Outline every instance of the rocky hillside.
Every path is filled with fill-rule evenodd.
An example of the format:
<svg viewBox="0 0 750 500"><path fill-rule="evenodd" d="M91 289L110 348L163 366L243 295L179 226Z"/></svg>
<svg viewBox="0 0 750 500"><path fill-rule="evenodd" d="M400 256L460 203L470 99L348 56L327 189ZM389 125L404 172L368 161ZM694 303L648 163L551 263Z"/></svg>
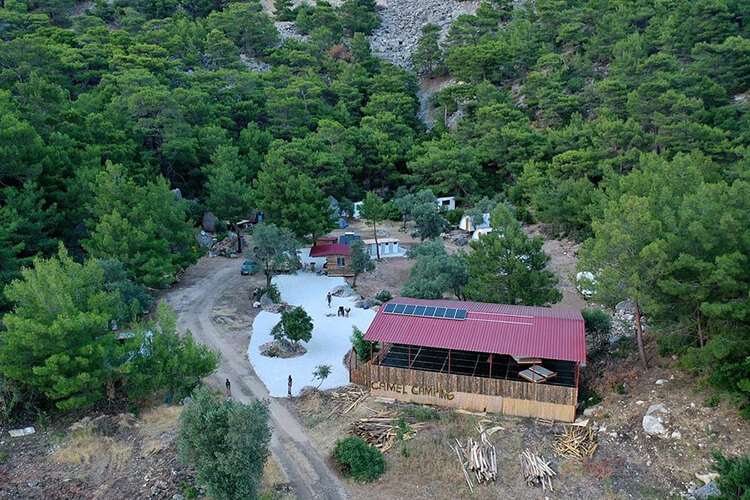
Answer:
<svg viewBox="0 0 750 500"><path fill-rule="evenodd" d="M438 0L381 0L378 4L381 9L380 13L382 18L381 26L373 33L371 45L374 54L403 68L409 68L411 54L415 51L423 25L430 23L437 24L443 28L443 36L447 33L450 23L463 14L473 14L482 2L475 1Z"/></svg>

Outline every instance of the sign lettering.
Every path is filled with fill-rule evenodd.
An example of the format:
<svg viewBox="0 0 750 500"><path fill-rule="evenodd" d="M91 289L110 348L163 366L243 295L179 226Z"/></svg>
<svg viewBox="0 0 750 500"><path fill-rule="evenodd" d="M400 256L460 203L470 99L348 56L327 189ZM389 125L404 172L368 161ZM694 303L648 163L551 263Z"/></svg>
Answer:
<svg viewBox="0 0 750 500"><path fill-rule="evenodd" d="M453 392L440 389L435 387L413 386L387 383L382 381L371 381L371 389L389 392L394 392L400 394L408 394L431 397L448 400L453 400L455 396Z"/></svg>

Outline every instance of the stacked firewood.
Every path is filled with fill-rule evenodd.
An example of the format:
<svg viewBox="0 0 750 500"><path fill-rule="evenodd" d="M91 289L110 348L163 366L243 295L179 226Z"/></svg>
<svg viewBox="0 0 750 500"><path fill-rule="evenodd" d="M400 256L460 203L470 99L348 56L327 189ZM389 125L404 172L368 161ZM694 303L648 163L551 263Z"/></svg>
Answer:
<svg viewBox="0 0 750 500"><path fill-rule="evenodd" d="M370 417L360 419L351 424L351 433L364 439L367 443L383 452L387 451L399 440L408 440L413 438L416 433L424 424L413 422L406 418L399 418L398 412L390 411L381 411Z"/></svg>
<svg viewBox="0 0 750 500"><path fill-rule="evenodd" d="M356 386L350 386L340 391L331 393L330 395L334 402L332 410L328 413L327 418L348 413L355 408L369 396L369 393Z"/></svg>
<svg viewBox="0 0 750 500"><path fill-rule="evenodd" d="M478 442L470 437L464 445L456 438L456 445L448 444L456 454L463 471L464 477L471 491L473 491L473 486L471 476L473 473L478 483L496 481L497 477L497 456L495 446L489 441L486 430L481 425L478 429L480 436Z"/></svg>
<svg viewBox="0 0 750 500"><path fill-rule="evenodd" d="M555 471L551 469L549 461L545 460L543 456L537 455L526 449L522 454L521 459L524 478L526 482L529 486L541 486L545 491L548 487L553 492L552 483L552 477L556 475Z"/></svg>
<svg viewBox="0 0 750 500"><path fill-rule="evenodd" d="M578 458L588 458L592 457L598 446L594 432L592 428L588 426L566 425L561 435L557 435L557 440L552 446L558 456Z"/></svg>

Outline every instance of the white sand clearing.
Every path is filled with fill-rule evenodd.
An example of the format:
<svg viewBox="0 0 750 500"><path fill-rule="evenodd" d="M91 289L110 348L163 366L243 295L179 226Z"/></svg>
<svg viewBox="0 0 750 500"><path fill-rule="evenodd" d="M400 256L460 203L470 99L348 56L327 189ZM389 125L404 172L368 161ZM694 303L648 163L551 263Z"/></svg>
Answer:
<svg viewBox="0 0 750 500"><path fill-rule="evenodd" d="M311 342L303 344L308 352L302 356L287 359L266 357L260 354L260 345L273 340L270 331L280 319L280 315L262 311L253 322L253 331L248 351L249 360L257 374L264 383L272 396L283 397L287 395L287 378L290 374L293 379L293 395L297 395L302 387L310 385L316 386L320 382L314 379L312 374L318 364L329 364L332 369L331 373L321 386L321 389L329 389L349 384L349 376L347 368L343 364L343 357L351 348L350 336L354 325L358 326L364 333L376 315L374 311L354 307L354 297L332 297L332 306L328 308L326 298L327 292L337 286L347 284L343 278L331 278L301 271L294 275L283 275L274 277L273 281L279 288L283 301L296 306L302 306L311 317L314 325ZM350 316L347 318L335 316L339 306L351 309Z"/></svg>

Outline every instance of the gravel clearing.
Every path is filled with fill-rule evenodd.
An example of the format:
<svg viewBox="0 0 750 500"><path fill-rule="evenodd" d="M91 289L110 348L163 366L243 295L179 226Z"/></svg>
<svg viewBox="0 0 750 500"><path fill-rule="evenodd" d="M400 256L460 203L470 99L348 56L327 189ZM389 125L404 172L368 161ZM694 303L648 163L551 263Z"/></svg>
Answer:
<svg viewBox="0 0 750 500"><path fill-rule="evenodd" d="M318 364L329 364L332 368L331 373L321 386L321 390L347 385L349 381L348 371L343 363L343 358L351 347L350 336L354 325L366 332L375 315L374 311L354 307L355 297L333 297L331 308L326 305L326 293L337 286L346 285L345 279L320 276L307 272L298 272L297 274L276 276L273 281L280 289L282 300L292 305L303 307L313 320L314 328L311 341L305 344L307 352L304 356L286 359L266 357L260 354L260 345L273 340L270 333L272 328L280 320L280 315L264 311L258 314L253 323L253 332L248 349L249 360L258 376L263 382L273 397L283 397L287 395L287 378L290 374L293 379L293 389L292 394L296 396L304 386L317 385L318 381L313 379L312 374ZM336 312L339 306L351 309L349 318L337 317Z"/></svg>

